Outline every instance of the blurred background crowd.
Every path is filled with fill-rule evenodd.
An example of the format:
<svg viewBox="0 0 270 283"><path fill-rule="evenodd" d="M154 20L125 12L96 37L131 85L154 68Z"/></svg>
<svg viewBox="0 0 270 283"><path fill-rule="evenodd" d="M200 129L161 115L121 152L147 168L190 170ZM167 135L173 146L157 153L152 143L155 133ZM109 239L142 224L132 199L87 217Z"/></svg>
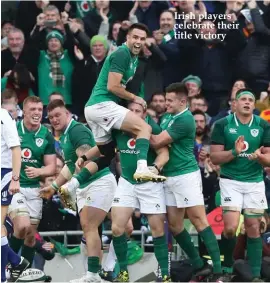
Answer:
<svg viewBox="0 0 270 283"><path fill-rule="evenodd" d="M90 95L106 57L125 41L127 30L132 23L142 23L148 26L151 33L139 58L140 62L133 79L126 88L137 95L143 95L148 103L148 113L157 123L166 110L164 88L174 82L184 81L189 91L189 105L195 119L197 128L194 150L200 167L203 179L203 192L208 213L216 207L215 196L218 189L219 167L212 164L209 158L210 140L209 135L214 122L234 112L236 90L248 87L252 89L256 95L256 110L253 112L270 122L270 1L191 1L136 1L128 0L124 1L94 0L84 1L1 1L1 50L1 77L2 107L7 109L15 119L20 120L23 114L21 108L23 100L28 96L35 95L40 97L44 105L43 121L51 130L46 113L46 106L52 99L63 99L75 119L84 122L84 106ZM174 24L184 22L175 18L175 13L186 15L195 14L194 21L198 21L198 15L222 14L231 15L225 20L218 20L209 28L205 27L199 30L187 30L188 33L217 34L227 34L224 41L213 39L206 40L193 38L189 40L174 38ZM80 229L78 217L62 209L59 199L55 198L51 201L44 202L43 217L39 227L39 231L73 230ZM148 229L148 225L143 215L136 211L133 218L134 230ZM238 23L239 29L217 30L217 22ZM268 198L270 202L270 168L265 169L265 179ZM57 175L64 164L60 154L57 159ZM56 150L59 152L59 133L54 132ZM56 176L45 178L43 185L47 185L54 180ZM113 161L112 170L118 177L117 161ZM105 230L110 230L110 220L104 222ZM205 17L201 22L210 23ZM79 239L74 236L74 244ZM104 243L110 240L104 237Z"/></svg>

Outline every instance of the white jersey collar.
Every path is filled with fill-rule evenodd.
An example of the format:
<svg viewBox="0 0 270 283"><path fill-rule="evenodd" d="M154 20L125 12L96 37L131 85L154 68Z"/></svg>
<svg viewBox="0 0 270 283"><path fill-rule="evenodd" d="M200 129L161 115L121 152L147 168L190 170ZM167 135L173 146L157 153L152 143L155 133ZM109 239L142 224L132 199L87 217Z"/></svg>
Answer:
<svg viewBox="0 0 270 283"><path fill-rule="evenodd" d="M239 123L235 113L232 115L234 115L234 119L237 126L238 128L239 124ZM252 115L252 117L248 125L249 128L252 124L254 119L254 115Z"/></svg>

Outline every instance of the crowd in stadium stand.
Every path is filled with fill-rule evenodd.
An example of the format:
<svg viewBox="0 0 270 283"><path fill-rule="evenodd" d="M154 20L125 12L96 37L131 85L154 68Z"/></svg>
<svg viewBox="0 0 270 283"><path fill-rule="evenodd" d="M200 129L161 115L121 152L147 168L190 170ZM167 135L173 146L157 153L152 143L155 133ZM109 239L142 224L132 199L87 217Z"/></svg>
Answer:
<svg viewBox="0 0 270 283"><path fill-rule="evenodd" d="M165 89L169 84L183 81L189 90L189 106L196 122L196 136L194 150L202 175L204 196L207 212L211 212L216 206L215 197L219 187L219 166L213 165L210 159L210 133L216 121L234 112L236 92L243 88L251 88L256 96L256 106L255 113L270 123L270 1L258 1L256 7L252 8L244 0L234 1L121 1L86 1L2 1L1 44L1 105L18 121L23 118L22 103L26 97L36 95L42 100L44 106L43 123L52 131L47 115L46 107L53 99L62 99L76 120L85 123L84 106L90 96L106 57L124 43L128 28L134 23L144 23L152 33L146 40L146 44L139 58L140 62L133 79L128 83L127 88L132 93L143 96L148 104L147 112L157 123L166 111L165 96ZM52 201L44 201L43 217L38 231L75 230L80 229L79 218L61 207L60 199L55 196ZM176 14L191 15L205 15L201 22L209 22L208 14L231 15L226 19L216 20L210 29L203 27L199 30L188 29L186 32L193 35L192 39L175 39L174 34L175 24L180 24L187 20L175 19ZM42 185L47 186L56 178L64 164L59 148L59 134L54 130L55 147L58 154L56 176L47 177ZM133 217L134 230L150 229L142 214L137 210ZM194 33L226 34L225 40L209 39L196 39ZM244 230L240 236L234 258L244 260ZM218 22L239 23L238 28L218 30ZM270 170L265 168L266 195L270 203ZM110 168L118 179L118 160L114 160ZM266 238L264 255L269 256L269 238ZM106 221L103 228L110 229L110 221ZM70 242L78 243L78 237L73 237ZM104 237L104 242L108 243L111 239Z"/></svg>

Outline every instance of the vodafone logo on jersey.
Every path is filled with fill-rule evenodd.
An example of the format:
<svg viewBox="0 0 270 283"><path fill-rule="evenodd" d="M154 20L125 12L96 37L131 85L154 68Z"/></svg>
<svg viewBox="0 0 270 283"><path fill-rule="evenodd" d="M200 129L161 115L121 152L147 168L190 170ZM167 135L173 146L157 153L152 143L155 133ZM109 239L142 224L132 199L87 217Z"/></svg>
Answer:
<svg viewBox="0 0 270 283"><path fill-rule="evenodd" d="M249 145L248 142L244 141L244 149L243 147L242 152L244 152L248 150L249 149Z"/></svg>
<svg viewBox="0 0 270 283"><path fill-rule="evenodd" d="M130 149L134 149L136 145L136 140L132 138L133 139L129 139L127 143L128 148Z"/></svg>
<svg viewBox="0 0 270 283"><path fill-rule="evenodd" d="M30 149L26 148L22 150L21 153L22 157L26 159L30 159L32 157L32 153Z"/></svg>

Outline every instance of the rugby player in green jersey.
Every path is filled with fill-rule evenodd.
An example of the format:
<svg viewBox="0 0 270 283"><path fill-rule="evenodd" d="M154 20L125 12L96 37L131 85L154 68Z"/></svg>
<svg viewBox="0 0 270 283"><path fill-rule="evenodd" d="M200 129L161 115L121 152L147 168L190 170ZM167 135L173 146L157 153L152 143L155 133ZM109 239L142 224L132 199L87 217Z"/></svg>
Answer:
<svg viewBox="0 0 270 283"><path fill-rule="evenodd" d="M113 129L125 131L136 136L136 150L138 151L137 160L137 168L133 178L148 181L164 181L166 178L149 170L147 166L147 155L149 147L149 141L151 134L151 128L144 120L139 118L133 113L126 108L118 105L122 100L131 101L139 104L146 108L147 105L144 99L129 92L125 89L127 84L133 77L139 62L138 56L144 45L149 32L147 27L142 24L138 23L132 25L128 31L126 43L120 47L110 55L106 59L98 78L95 86L85 108L85 117L89 126L92 130L96 142L99 150L93 149L84 155L78 161L77 165L82 166L85 161L98 157L94 165L92 161L84 168L80 174L83 178L87 178L91 174L95 173L98 167L99 170L109 165L115 154L115 144L110 136Z"/></svg>
<svg viewBox="0 0 270 283"><path fill-rule="evenodd" d="M260 157L255 154L256 150L263 151L262 155L269 157L270 149L270 128L268 122L253 114L255 106L255 97L251 90L243 89L236 92L236 109L235 113L217 121L214 126L211 139L212 139L211 152L210 156L213 163L221 166L220 186L221 194L221 203L223 210L224 227L223 236L223 242L226 247L224 257L224 264L229 269L233 265L232 257L236 239L235 237L239 222L241 212L243 209L245 221L244 222L247 235L247 256L255 282L260 278L262 251L262 241L260 235L260 221L265 209L267 208L267 201L265 195L265 185L263 179L263 163Z"/></svg>
<svg viewBox="0 0 270 283"><path fill-rule="evenodd" d="M76 192L78 211L79 212L81 225L86 239L88 255L88 271L82 278L73 280L70 282L102 282L98 272L100 269L99 257L101 253L101 243L98 228L103 221L112 204L114 194L117 184L114 176L110 171L108 167L106 167L91 176L80 185ZM76 170L75 165L77 158L96 145L91 131L82 124L77 122L72 118L70 113L66 108L62 100L54 100L47 105L48 117L53 128L61 133L60 140L60 144L63 157L65 161L65 165L57 178L52 185L41 190L42 196L49 198L66 183L71 179ZM75 193L72 187L67 184L66 189L71 196Z"/></svg>
<svg viewBox="0 0 270 283"><path fill-rule="evenodd" d="M31 266L35 253L35 236L39 222L42 216L42 212L43 200L39 197L40 185L40 181L45 177L54 175L56 168L56 157L54 145L54 138L46 127L41 124L43 109L43 105L39 97L32 96L25 99L23 103L23 111L24 117L22 121L18 122L17 128L21 144L21 158L20 187L20 191L14 195L9 209L9 213L14 225L14 233L10 240L10 245L17 254L22 246L22 256L28 260Z"/></svg>
<svg viewBox="0 0 270 283"><path fill-rule="evenodd" d="M141 213L146 214L153 238L155 256L161 268L163 282L170 282L168 267L168 248L164 231L164 223L166 211L165 197L162 183L146 182L138 184L133 178L134 173L136 170L138 152L136 149L136 139L131 135L125 132L119 131L113 131L113 137L116 141L118 152L119 150L121 169L122 173L118 183L112 207L112 223L113 241L114 249L120 265L120 272L117 279L118 282L128 282L129 278L127 266L127 241L125 231L126 226L135 209L139 208ZM155 151L150 148L148 152L147 163L151 165L150 170L158 174L161 169L168 162L169 156L167 147L165 146ZM147 113L143 107L136 103L129 103L128 108L133 113L139 118L144 119L151 128L153 134L159 134L161 129Z"/></svg>
<svg viewBox="0 0 270 283"><path fill-rule="evenodd" d="M221 267L219 247L215 236L207 221L202 190L202 185L201 174L196 160L194 154L194 148L196 129L194 118L187 106L188 96L188 91L186 87L183 83L174 83L167 87L166 92L166 101L167 113L162 120L160 125L163 130L159 135L152 135L151 139L151 143L154 148L160 148L164 146L169 146L169 160L162 170L167 179L164 184L167 209L167 215L170 229L176 241L189 257L195 270L194 277L211 275L211 279L213 283L220 278L222 272ZM186 213L202 239L213 262L213 274L211 274L211 269L208 264L204 264L192 242L189 234L184 227L184 218Z"/></svg>

